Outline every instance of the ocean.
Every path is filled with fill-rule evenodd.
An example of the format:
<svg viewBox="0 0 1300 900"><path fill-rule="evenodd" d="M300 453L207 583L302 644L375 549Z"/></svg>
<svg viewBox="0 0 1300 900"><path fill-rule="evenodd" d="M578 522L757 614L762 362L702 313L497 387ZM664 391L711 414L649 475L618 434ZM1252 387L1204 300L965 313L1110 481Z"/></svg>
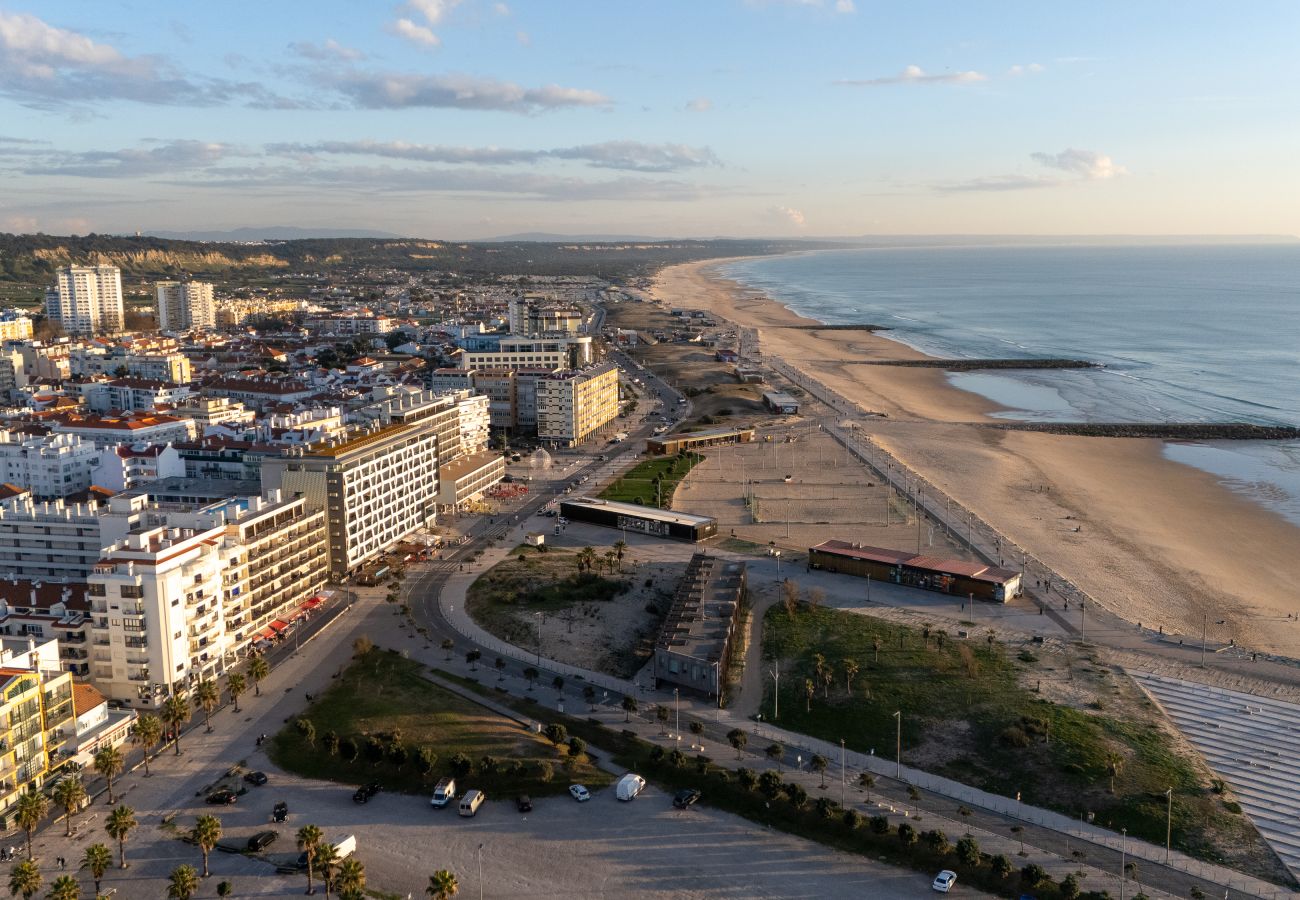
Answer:
<svg viewBox="0 0 1300 900"><path fill-rule="evenodd" d="M1005 417L1033 421L1223 421L1300 425L1300 244L1259 245L938 247L822 251L734 261L719 267L722 274L777 300L800 314L830 324L877 324L891 329L882 335L934 356L950 358L1082 358L1105 365L1103 369L949 374L952 385L981 395L1006 408ZM1166 457L1208 471L1233 490L1269 507L1300 526L1300 441L1167 443Z"/></svg>

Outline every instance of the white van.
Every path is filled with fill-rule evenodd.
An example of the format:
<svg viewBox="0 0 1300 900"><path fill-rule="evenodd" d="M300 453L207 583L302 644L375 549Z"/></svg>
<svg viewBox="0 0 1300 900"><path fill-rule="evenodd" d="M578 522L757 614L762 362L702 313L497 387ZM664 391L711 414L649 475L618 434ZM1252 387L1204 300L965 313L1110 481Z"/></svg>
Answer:
<svg viewBox="0 0 1300 900"><path fill-rule="evenodd" d="M622 777L616 786L616 798L621 801L632 801L643 790L646 784L645 779L638 775L630 773Z"/></svg>
<svg viewBox="0 0 1300 900"><path fill-rule="evenodd" d="M357 846L357 842L354 835L349 835L333 845L337 858L340 861L349 857L355 852ZM305 851L299 854L297 862L299 868L307 868L307 855Z"/></svg>
<svg viewBox="0 0 1300 900"><path fill-rule="evenodd" d="M456 785L453 778L447 777L441 779L436 786L431 801L431 806L438 808L444 807L452 800L456 798Z"/></svg>
<svg viewBox="0 0 1300 900"><path fill-rule="evenodd" d="M459 810L459 815L463 817L473 817L486 798L484 793L478 790L468 790L460 801Z"/></svg>

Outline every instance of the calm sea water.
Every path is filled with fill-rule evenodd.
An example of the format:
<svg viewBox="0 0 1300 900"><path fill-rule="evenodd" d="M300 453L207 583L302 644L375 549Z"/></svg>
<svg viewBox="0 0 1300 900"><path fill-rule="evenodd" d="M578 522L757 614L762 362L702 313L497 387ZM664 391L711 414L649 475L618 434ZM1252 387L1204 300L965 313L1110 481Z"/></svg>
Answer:
<svg viewBox="0 0 1300 900"><path fill-rule="evenodd" d="M1045 421L1231 421L1300 425L1300 248L1299 244L1242 246L1010 247L883 249L819 252L739 261L722 266L723 274L761 291L803 315L831 324L872 323L890 327L887 336L932 355L947 357L1071 357L1104 363L1105 369L949 375L954 385L980 394L1007 408L1009 418ZM1300 523L1300 442L1216 442L1167 445L1166 456L1213 473L1225 484Z"/></svg>

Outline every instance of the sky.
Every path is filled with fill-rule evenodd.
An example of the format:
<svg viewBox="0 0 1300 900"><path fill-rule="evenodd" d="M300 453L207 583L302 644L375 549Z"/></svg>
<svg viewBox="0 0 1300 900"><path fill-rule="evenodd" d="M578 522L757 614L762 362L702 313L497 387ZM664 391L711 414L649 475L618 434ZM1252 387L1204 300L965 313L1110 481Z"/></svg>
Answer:
<svg viewBox="0 0 1300 900"><path fill-rule="evenodd" d="M372 229L425 238L472 239L522 232L708 237L805 237L885 234L1300 234L1300 3L1183 0L1087 3L837 0L266 0L38 0L0 0L0 231L74 234L277 226Z"/></svg>

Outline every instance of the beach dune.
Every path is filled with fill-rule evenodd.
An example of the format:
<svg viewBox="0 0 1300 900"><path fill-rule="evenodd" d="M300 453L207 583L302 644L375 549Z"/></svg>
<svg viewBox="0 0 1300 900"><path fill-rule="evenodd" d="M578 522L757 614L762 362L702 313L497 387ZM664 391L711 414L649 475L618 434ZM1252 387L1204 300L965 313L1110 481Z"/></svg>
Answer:
<svg viewBox="0 0 1300 900"><path fill-rule="evenodd" d="M791 328L819 324L716 274L717 261L671 266L659 272L653 294L667 305L706 309L743 327L756 329L763 354L780 357L881 418L863 418L863 430L907 465L1125 620L1199 638L1204 621L1211 621L1211 641L1232 641L1255 650L1300 657L1300 602L1292 577L1300 548L1300 530L1280 516L1237 495L1205 472L1166 459L1157 440L1050 435L980 427L999 408L984 398L953 387L941 370L853 364L860 360L924 358L918 351L869 331Z"/></svg>

